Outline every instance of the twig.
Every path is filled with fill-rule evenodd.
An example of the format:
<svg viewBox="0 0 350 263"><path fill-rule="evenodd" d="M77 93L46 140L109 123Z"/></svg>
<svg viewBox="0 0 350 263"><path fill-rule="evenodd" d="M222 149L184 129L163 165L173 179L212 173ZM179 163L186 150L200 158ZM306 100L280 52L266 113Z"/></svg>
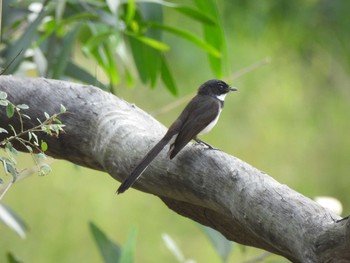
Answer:
<svg viewBox="0 0 350 263"><path fill-rule="evenodd" d="M269 57L267 57L262 60L248 66L239 70L236 72L231 76L231 80L234 80L238 78L267 64L271 61ZM151 115L155 116L163 114L170 111L175 108L186 102L195 95L192 93L190 94L185 96L163 107L158 110L151 112ZM225 81L227 81L226 78Z"/></svg>
<svg viewBox="0 0 350 263"><path fill-rule="evenodd" d="M267 57L263 59L262 60L248 66L239 70L231 75L231 80L234 80L241 77L246 74L259 68L265 65L270 63L271 61L272 60L268 57Z"/></svg>

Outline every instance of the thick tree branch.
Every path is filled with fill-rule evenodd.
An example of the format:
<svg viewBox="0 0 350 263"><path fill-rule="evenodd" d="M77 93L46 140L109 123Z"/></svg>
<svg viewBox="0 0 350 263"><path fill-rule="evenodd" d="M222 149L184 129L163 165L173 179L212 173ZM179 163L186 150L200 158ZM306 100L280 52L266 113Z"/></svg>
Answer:
<svg viewBox="0 0 350 263"><path fill-rule="evenodd" d="M166 156L166 149L160 154L135 184L135 188L159 196L169 208L182 215L218 230L229 239L240 243L265 249L285 257L294 262L350 262L350 223L347 219L339 223L334 223L338 216L323 208L313 201L279 183L267 175L238 159L220 151L208 150L204 147L190 144L171 162ZM162 136L166 130L164 126L135 106L94 87L60 81L41 79L17 78L9 76L0 76L0 90L8 93L10 101L16 104L26 103L30 108L25 112L33 119L24 123L27 128L37 125L36 118L44 118L44 111L50 114L58 112L62 103L69 111L61 117L66 133L57 138L41 135L49 145L48 154L56 158L63 159L94 169L105 171L119 181L126 177L135 165L144 155ZM7 128L9 124L19 128L19 120L8 119L3 106L0 110L0 127ZM6 134L0 134L0 141Z"/></svg>

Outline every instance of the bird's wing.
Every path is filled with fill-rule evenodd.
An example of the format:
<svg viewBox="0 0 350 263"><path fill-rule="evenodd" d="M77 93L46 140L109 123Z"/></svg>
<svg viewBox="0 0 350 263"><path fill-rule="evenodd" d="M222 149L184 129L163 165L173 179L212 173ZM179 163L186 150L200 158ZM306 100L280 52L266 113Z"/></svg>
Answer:
<svg viewBox="0 0 350 263"><path fill-rule="evenodd" d="M187 143L193 139L204 129L216 118L219 113L220 109L220 103L217 99L213 98L209 100L207 97L205 103L201 103L202 98L198 97L198 99L194 100L188 105L189 109L189 113L186 117L182 124L181 128L178 134L174 143L170 146L169 155L170 159L174 158L177 154Z"/></svg>

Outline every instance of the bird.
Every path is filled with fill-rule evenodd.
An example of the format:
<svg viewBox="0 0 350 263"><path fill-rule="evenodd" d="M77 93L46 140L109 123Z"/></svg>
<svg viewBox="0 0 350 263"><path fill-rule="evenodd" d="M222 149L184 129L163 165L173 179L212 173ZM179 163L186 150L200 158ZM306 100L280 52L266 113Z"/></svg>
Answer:
<svg viewBox="0 0 350 263"><path fill-rule="evenodd" d="M203 144L212 149L214 148L209 144L197 138L197 136L208 132L215 126L219 118L221 112L224 106L224 100L227 94L232 91L237 91L237 88L232 87L223 81L221 80L214 79L204 82L198 89L197 94L187 105L179 116L173 123L163 137L143 158L133 170L129 176L125 179L117 190L117 194L121 194L131 187L135 182L139 178L149 165L164 148L165 146L169 144L168 157L172 159L193 139L198 143Z"/></svg>

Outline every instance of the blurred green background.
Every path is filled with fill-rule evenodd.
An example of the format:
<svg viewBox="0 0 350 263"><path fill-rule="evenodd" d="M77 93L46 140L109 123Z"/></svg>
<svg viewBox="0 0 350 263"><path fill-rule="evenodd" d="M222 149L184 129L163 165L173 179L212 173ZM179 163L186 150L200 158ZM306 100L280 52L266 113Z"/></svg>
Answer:
<svg viewBox="0 0 350 263"><path fill-rule="evenodd" d="M274 0L252 1L235 0L231 1L217 1L227 37L227 53L231 75L225 77L240 91L227 97L224 111L216 128L202 139L262 170L280 182L311 198L318 196L333 196L342 202L345 216L350 212L350 201L347 192L350 181L348 174L350 167L350 79L349 20L350 2L338 0ZM4 258L5 252L11 251L26 262L102 262L90 233L88 223L92 220L113 239L122 244L126 241L128 232L133 226L137 226L136 262L178 262L162 242L161 233L168 233L178 244L187 258L200 262L220 262L219 258L207 239L194 223L168 210L157 197L132 190L118 197L114 194L119 184L106 174L75 166L62 160L52 164L53 173L45 177L34 176L12 187L3 202L19 213L30 227L27 239L22 240L6 227L0 224L0 261ZM194 92L201 83L213 77L205 53L186 42L165 34L165 42L172 43L172 49L166 54L179 88L179 97L175 97L159 84L154 91L142 85L130 89L120 84L116 90L117 95L151 113L159 110L182 97ZM242 262L264 252L257 249L234 246L228 262ZM184 25L192 30L201 32L195 25L188 25L184 17L165 10L164 17L166 23L179 26ZM155 117L167 127L180 112L185 103L174 109ZM240 70L265 59L269 58L270 62L233 80L232 76ZM287 262L277 257L271 256L262 262ZM91 61L89 67L102 79L96 65ZM24 167L31 162L23 155L20 162ZM86 58L80 59L82 65L87 63ZM176 1L189 4L190 1Z"/></svg>

